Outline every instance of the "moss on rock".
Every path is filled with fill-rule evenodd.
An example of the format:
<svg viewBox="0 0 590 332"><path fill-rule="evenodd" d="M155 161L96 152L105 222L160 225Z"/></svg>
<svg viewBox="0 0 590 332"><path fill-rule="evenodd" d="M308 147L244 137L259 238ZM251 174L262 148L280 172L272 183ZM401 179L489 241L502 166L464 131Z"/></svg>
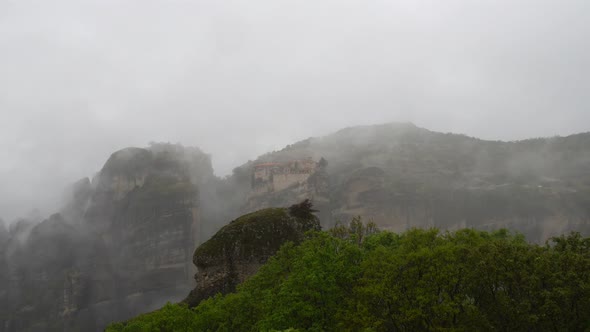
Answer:
<svg viewBox="0 0 590 332"><path fill-rule="evenodd" d="M194 255L194 262L197 267L206 267L217 264L228 259L235 260L264 260L278 250L282 244L288 241L298 242L302 240L305 232L309 230L320 230L318 218L312 214L304 218L291 215L286 208L268 208L244 215L226 225L209 240L197 248Z"/></svg>
<svg viewBox="0 0 590 332"><path fill-rule="evenodd" d="M304 238L307 231L320 229L319 219L312 212L311 205L308 201L307 204L301 204L287 208L268 208L244 215L226 225L209 240L197 248L193 257L193 262L199 268L195 278L197 286L184 301L191 307L195 306L203 300L219 293L224 294L235 291L236 286L258 271L261 266L286 242L300 243ZM302 213L300 208L310 208Z"/></svg>

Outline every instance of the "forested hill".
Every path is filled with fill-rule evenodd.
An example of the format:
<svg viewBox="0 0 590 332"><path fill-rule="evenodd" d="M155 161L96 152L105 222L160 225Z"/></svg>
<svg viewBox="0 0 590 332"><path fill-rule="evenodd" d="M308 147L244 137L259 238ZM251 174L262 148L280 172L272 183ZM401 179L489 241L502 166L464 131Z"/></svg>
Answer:
<svg viewBox="0 0 590 332"><path fill-rule="evenodd" d="M304 140L236 168L232 176L221 178L214 176L209 155L199 149L172 144L154 144L147 148L128 148L113 153L93 180L84 178L72 186L70 198L59 212L40 221L23 219L0 232L0 332L36 330L53 331L74 330L101 331L108 323L161 307L167 301L180 301L194 287L193 250L230 221L244 214L267 208L284 208L308 199L314 203L321 226L326 229L357 216L372 221L381 229L400 233L412 228L451 230L466 228L491 231L503 228L521 232L529 241L542 244L550 237L577 231L585 236L590 235L590 134L509 142L487 141L456 134L436 133L407 123L346 128L328 136ZM256 187L256 168L261 165L283 165L276 177L282 186ZM263 263L243 258L242 271ZM276 180L272 171L267 180Z"/></svg>
<svg viewBox="0 0 590 332"><path fill-rule="evenodd" d="M279 162L309 157L318 160L325 157L328 191L329 202L319 210L330 210L322 220L324 226L332 226L338 221L346 221L357 215L375 221L381 228L402 231L411 227L437 227L443 229L455 229L463 227L473 227L492 230L504 227L521 231L531 240L541 242L552 236L573 230L590 232L590 132L564 137L541 138L510 142L488 141L462 135L433 132L410 124L393 123L382 125L351 127L324 137L307 139L261 157L236 169L233 178L248 178L254 165L265 162ZM295 203L286 200L282 205ZM272 193L277 198L281 193Z"/></svg>
<svg viewBox="0 0 590 332"><path fill-rule="evenodd" d="M287 244L254 276L241 285L236 293L210 298L193 309L181 304L169 304L158 311L138 317L128 322L113 324L106 331L113 332L152 331L468 331L584 331L590 327L590 239L574 234L559 237L542 246L527 243L522 237L503 230L488 232L465 229L450 233L415 229L399 234L367 228L357 221L350 228L340 227L329 232L315 232L299 246Z"/></svg>

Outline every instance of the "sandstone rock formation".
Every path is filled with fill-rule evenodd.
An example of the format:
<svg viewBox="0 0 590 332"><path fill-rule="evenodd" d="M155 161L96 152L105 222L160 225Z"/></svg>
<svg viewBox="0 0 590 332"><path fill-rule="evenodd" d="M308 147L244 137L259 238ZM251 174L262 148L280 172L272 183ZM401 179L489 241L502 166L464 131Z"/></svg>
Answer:
<svg viewBox="0 0 590 332"><path fill-rule="evenodd" d="M295 186L250 199L245 210L249 211L268 206L284 206L296 198L321 198L323 204L316 204L321 211L320 218L324 227L347 222L357 215L375 222L380 228L401 231L413 227L438 227L444 229L471 227L488 230L505 227L523 232L530 241L544 242L548 237L576 230L590 235L590 211L587 207L590 202L590 133L562 137L535 139L512 142L487 141L461 135L437 133L408 124L394 123L382 125L346 128L326 137L312 138L291 145L282 150L267 154L252 162L242 165L234 176L240 176L244 173L255 174L257 166L311 158L316 161L324 158L328 162L321 176L321 195L314 195L314 185Z"/></svg>
<svg viewBox="0 0 590 332"><path fill-rule="evenodd" d="M98 331L114 320L120 320L160 306L164 301L180 301L193 286L194 268L192 264L192 255L200 237L201 209L199 187L214 178L209 157L199 150L166 144L158 144L147 149L131 148L115 152L93 180L84 179L76 183L71 190L71 199L61 212L36 225L16 225L4 249L7 267L0 267L9 277L7 290L0 289L0 303L4 304L0 321L0 331L56 331L71 330Z"/></svg>
<svg viewBox="0 0 590 332"><path fill-rule="evenodd" d="M43 221L25 219L12 223L8 229L0 228L0 332L27 331L99 330L109 323L160 307L167 301L181 300L194 285L193 253L196 246L211 236L228 221L243 214L265 208L287 206L308 198L314 202L321 224L326 228L360 215L366 220L372 220L381 228L401 231L411 227L438 227L444 229L471 227L488 230L504 227L523 232L529 240L541 242L551 236L574 230L590 235L590 134L509 142L486 141L462 135L437 133L408 124L383 125L347 128L329 136L304 140L236 168L231 176L222 179L214 176L209 157L198 149L158 143L146 149L130 148L115 152L93 179L82 179L71 187L69 200L61 211ZM203 287L200 297L209 295L205 290L229 291L274 251L250 255L236 247L221 246L222 255L204 254L199 261L198 288ZM274 243L259 243L264 249Z"/></svg>
<svg viewBox="0 0 590 332"><path fill-rule="evenodd" d="M249 195L241 210L245 213L269 207L286 206L308 199L312 200L320 212L320 219L329 219L329 182L326 170L326 160L315 161L310 157L302 159L279 162L271 162L254 164L252 171Z"/></svg>
<svg viewBox="0 0 590 332"><path fill-rule="evenodd" d="M234 291L236 286L252 275L287 241L298 243L303 240L305 232L311 230L319 230L320 226L318 218L309 212L305 214L297 214L286 208L268 208L242 216L225 226L209 240L198 247L194 254L194 264L199 269L195 277L197 286L185 301L191 306L195 306L202 300L219 293L223 294Z"/></svg>

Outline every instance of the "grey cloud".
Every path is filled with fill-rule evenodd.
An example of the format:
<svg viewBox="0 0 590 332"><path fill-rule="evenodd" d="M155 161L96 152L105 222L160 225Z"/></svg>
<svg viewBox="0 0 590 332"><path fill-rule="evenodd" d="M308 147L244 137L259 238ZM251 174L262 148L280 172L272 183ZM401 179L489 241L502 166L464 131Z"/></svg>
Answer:
<svg viewBox="0 0 590 332"><path fill-rule="evenodd" d="M539 0L503 1L410 1L155 1L0 1L0 183L0 216L8 220L37 206L46 211L54 208L65 185L83 176L91 176L114 150L128 146L145 146L151 141L167 141L195 145L212 154L216 174L227 175L232 168L263 153L310 136L323 135L346 126L407 120L433 130L458 132L489 139L511 140L529 137L562 135L589 130L588 92L590 87L590 4L584 0L559 1Z"/></svg>

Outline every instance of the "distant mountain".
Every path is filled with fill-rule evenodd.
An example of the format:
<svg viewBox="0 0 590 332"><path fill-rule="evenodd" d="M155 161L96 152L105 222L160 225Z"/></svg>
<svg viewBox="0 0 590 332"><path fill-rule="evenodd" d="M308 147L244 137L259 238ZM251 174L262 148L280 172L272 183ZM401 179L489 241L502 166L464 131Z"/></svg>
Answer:
<svg viewBox="0 0 590 332"><path fill-rule="evenodd" d="M391 124L347 128L325 137L308 139L291 145L280 151L270 153L240 167L233 176L251 173L257 163L280 162L308 157L318 160L325 157L328 193L321 194L324 212L322 224L328 226L347 221L357 215L373 220L382 228L400 231L412 227L437 227L445 229L455 229L461 227L474 227L484 229L509 228L523 232L531 241L543 241L550 236L574 230L590 233L590 132L566 137L540 138L513 142L487 141L461 135L437 133L408 124ZM269 192L267 201L285 193ZM250 206L254 209L266 206ZM282 205L294 203L286 201Z"/></svg>
<svg viewBox="0 0 590 332"><path fill-rule="evenodd" d="M380 228L399 231L412 227L437 227L443 229L470 227L487 230L505 227L524 233L530 241L542 242L550 236L575 230L590 235L590 133L565 137L543 138L511 142L487 141L461 135L437 133L407 123L346 128L325 137L311 138L264 155L235 169L232 175L223 179L214 176L209 156L199 149L167 144L155 144L147 148L128 148L114 153L94 179L82 179L72 186L69 201L60 211L40 223L24 219L0 230L0 332L25 331L101 330L110 322L124 319L159 307L167 301L180 301L195 286L193 278L196 271L192 261L194 249L224 225L245 213L271 207L287 207L309 197L319 211L318 216L324 228L347 222L355 216L374 221Z"/></svg>

